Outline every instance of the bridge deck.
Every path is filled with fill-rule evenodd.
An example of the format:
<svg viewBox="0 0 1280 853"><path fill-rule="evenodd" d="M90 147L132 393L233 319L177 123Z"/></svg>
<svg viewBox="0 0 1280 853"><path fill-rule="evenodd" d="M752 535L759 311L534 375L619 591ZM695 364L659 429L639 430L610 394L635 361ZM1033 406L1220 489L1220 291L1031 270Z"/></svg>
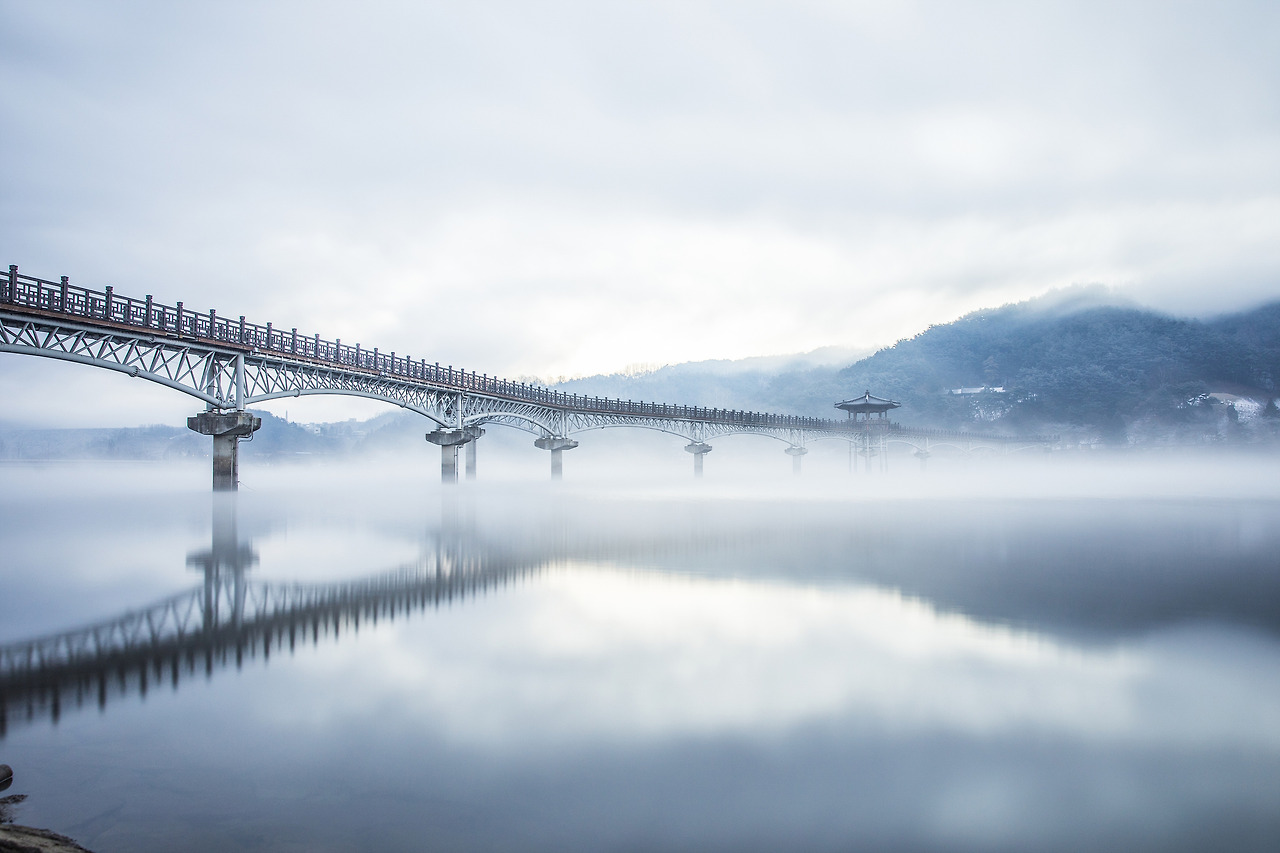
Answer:
<svg viewBox="0 0 1280 853"><path fill-rule="evenodd" d="M847 420L617 399L566 393L531 383L519 382L408 356L298 333L297 328L282 329L216 313L192 311L181 302L171 306L156 302L150 295L142 299L119 295L109 286L100 291L74 285L64 276L58 283L25 275L12 265L0 283L0 309L16 322L48 323L87 334L111 334L151 348L179 347L200 350L224 357L244 356L269 369L275 364L293 371L331 371L342 375L332 388L274 378L260 382L249 402L304 393L352 393L406 405L403 394L387 394L388 387L485 399L506 405L489 413L493 420L524 416L546 434L567 434L566 415L578 416L577 429L611 425L639 425L644 420L710 425L718 436L738 431L797 431L834 437L864 433L869 429L886 430L905 436L1008 443L1050 443L1052 436L995 436L943 430L919 430L887 422L854 425ZM194 376L176 379L147 376L200 397L220 408L233 407L232 394L206 395ZM54 347L34 340L17 340L18 333L8 328L0 350L59 356ZM533 411L560 416L559 429L544 417L526 417ZM429 408L410 406L432 418ZM95 362L100 355L72 359ZM483 412L472 419L479 424L485 417ZM694 441L706 436L689 433ZM437 398L430 405L445 406ZM106 358L121 361L113 352Z"/></svg>

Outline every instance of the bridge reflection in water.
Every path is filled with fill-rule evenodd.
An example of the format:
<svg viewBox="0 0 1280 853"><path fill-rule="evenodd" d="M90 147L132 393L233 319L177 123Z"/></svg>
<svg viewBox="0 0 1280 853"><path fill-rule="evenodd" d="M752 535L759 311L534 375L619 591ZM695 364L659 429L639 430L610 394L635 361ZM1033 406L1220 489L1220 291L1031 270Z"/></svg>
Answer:
<svg viewBox="0 0 1280 853"><path fill-rule="evenodd" d="M1280 638L1280 619L1274 606L1280 588L1272 556L1280 546L1272 505L1140 504L1121 510L1106 504L912 504L924 527L892 503L805 504L638 501L619 506L610 501L562 499L491 504L460 495L442 502L438 525L405 518L402 530L424 538L416 558L392 570L334 583L274 582L255 578L259 555L238 530L235 494L215 494L210 546L187 556L203 582L146 607L65 633L0 645L0 737L15 727L130 696L223 668L351 634L359 628L458 601L575 563L628 571L707 576L815 587L875 587L987 625L1012 626L1041 638L1059 638L1071 646L1113 646L1191 621L1239 626Z"/></svg>
<svg viewBox="0 0 1280 853"><path fill-rule="evenodd" d="M253 580L249 570L259 562L251 543L239 538L235 494L214 494L211 548L189 554L187 564L203 573L203 583L189 590L109 620L66 632L0 646L0 740L12 727L47 717L56 724L65 711L93 704L104 711L113 697L144 696L167 681L175 691L182 680L202 672L210 678L215 669L276 653L359 629L362 622L374 624L474 596L492 588L507 585L539 570L547 560L479 548L454 516L449 515L416 562L363 579L326 584L280 583Z"/></svg>

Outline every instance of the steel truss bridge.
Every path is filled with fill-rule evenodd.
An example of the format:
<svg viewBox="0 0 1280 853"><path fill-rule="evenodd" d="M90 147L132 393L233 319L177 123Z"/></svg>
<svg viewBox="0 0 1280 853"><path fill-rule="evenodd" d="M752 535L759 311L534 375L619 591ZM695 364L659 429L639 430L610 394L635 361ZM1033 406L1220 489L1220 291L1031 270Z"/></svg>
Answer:
<svg viewBox="0 0 1280 853"><path fill-rule="evenodd" d="M109 286L100 291L23 275L13 264L0 282L0 352L38 356L103 368L163 385L196 398L212 413L243 413L246 407L276 399L314 395L342 395L379 400L421 414L436 427L428 439L441 446L445 480L456 475L457 449L467 444L469 473L474 471L474 445L488 423L512 427L535 434L537 447L552 451L552 475L559 475L561 451L578 446L572 436L591 430L622 427L656 430L686 439L698 472L711 440L734 435L760 435L785 442L797 470L808 443L824 440L847 441L868 459L894 442L913 446L921 458L937 447L1006 451L1048 446L1054 437L1008 437L909 428L886 421L868 422L643 402L570 394L433 362L281 328L189 308L119 295ZM230 488L234 488L234 439L253 433L252 418L198 425L194 417L188 425L215 437L215 476L217 480L220 429L231 438Z"/></svg>

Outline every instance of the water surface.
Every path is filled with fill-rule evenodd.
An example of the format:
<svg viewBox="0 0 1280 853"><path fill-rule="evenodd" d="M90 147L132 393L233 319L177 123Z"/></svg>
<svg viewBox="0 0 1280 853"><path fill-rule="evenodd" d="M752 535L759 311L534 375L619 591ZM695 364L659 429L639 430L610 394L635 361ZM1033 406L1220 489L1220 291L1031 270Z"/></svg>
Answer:
<svg viewBox="0 0 1280 853"><path fill-rule="evenodd" d="M1273 849L1280 830L1280 504L1264 495L1163 498L878 496L860 488L654 489L497 484L455 490L321 472L266 483L227 508L196 486L143 468L127 481L93 469L3 472L0 644L7 655L0 760L15 767L20 822L68 833L95 850L877 850ZM13 664L19 649L46 656L45 666Z"/></svg>

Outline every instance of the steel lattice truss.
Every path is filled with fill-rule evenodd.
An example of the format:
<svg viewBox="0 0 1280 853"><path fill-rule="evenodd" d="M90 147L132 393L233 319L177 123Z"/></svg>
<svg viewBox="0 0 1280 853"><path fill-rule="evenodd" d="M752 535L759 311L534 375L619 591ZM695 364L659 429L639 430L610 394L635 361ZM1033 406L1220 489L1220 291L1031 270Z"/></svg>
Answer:
<svg viewBox="0 0 1280 853"><path fill-rule="evenodd" d="M807 441L836 439L870 446L870 432L850 421L582 396L452 368L311 336L207 313L116 295L110 287L97 291L20 275L12 265L7 279L0 279L0 352L40 356L96 366L152 381L191 395L215 410L236 410L268 400L304 395L333 394L373 398L417 412L447 430L498 423L548 438L561 438L595 429L624 427L660 430L696 442L737 434L764 435L802 448ZM885 422L876 427L909 444L945 439L1003 447L1046 444L1054 439L942 434L905 428Z"/></svg>
<svg viewBox="0 0 1280 853"><path fill-rule="evenodd" d="M447 428L497 423L545 436L567 436L597 429L623 427L653 429L697 441L744 433L766 435L793 444L802 444L806 436L822 435L848 437L851 431L846 422L795 418L813 425L804 430L781 424L752 422L741 412L580 398L540 389L551 402L522 399L484 389L458 388L428 380L409 380L384 373L298 359L282 358L159 335L142 335L131 330L103 329L82 323L20 316L0 311L0 352L27 354L92 365L159 383L190 395L217 409L236 409L274 399L308 395L333 394L377 399L414 411ZM638 412L618 410L642 407Z"/></svg>
<svg viewBox="0 0 1280 853"><path fill-rule="evenodd" d="M151 380L194 396L215 407L230 408L234 375L233 360L207 347L176 341L157 342L132 334L117 334L75 323L56 323L13 316L4 311L0 316L0 351L48 357L100 367Z"/></svg>

